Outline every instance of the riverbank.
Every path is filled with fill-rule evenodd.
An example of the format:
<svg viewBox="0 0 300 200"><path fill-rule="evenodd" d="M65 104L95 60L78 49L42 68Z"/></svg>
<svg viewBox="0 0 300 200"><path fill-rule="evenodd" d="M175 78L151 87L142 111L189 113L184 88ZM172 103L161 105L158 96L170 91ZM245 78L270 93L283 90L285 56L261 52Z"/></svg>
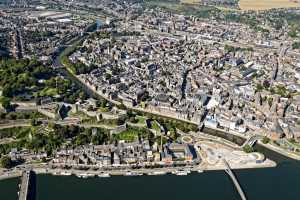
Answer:
<svg viewBox="0 0 300 200"><path fill-rule="evenodd" d="M300 161L300 155L289 151L274 145L267 143L269 144L264 144L263 142L259 141L257 141L258 144L270 150L275 152L292 159ZM206 126L206 127L215 131L217 131L224 135L229 134L235 137L241 138L244 140L246 140L250 138L251 137L250 135L246 135L236 132L232 131L228 131L218 128Z"/></svg>
<svg viewBox="0 0 300 200"><path fill-rule="evenodd" d="M282 148L275 146L271 144L265 144L260 141L258 141L258 144L277 153L278 153L289 158L293 158L292 159L300 161L300 155L296 154L293 153L282 149Z"/></svg>
<svg viewBox="0 0 300 200"><path fill-rule="evenodd" d="M15 178L21 177L22 175L22 171L18 170L16 171L6 172L4 173L0 172L0 181L3 180Z"/></svg>
<svg viewBox="0 0 300 200"><path fill-rule="evenodd" d="M257 169L268 168L272 168L277 166L276 162L272 161L273 160L266 159L264 162L264 163L251 164L247 165L236 165L232 164L231 163L230 168L235 170L248 169ZM226 169L224 165L217 165L219 166L214 166L204 167L203 165L202 170L205 171L215 171L224 170Z"/></svg>
<svg viewBox="0 0 300 200"><path fill-rule="evenodd" d="M112 176L109 178L78 178L74 175L68 176L57 176L40 174L36 176L36 199L49 200L62 200L66 199L81 200L86 198L91 199L111 199L116 200L129 199L136 200L140 199L149 200L155 199L160 200L167 198L175 200L197 198L213 200L228 199L240 199L236 190L227 174L222 170L216 170L214 171L206 171L202 173L193 172L186 176L177 176L172 174L164 176L140 176L136 177L124 176ZM275 168L233 170L246 195L249 200L255 199L290 200L298 199L300 192L297 188L299 184L300 167L299 162L284 158L284 160L278 162L278 166ZM13 200L17 199L18 185L19 179L13 179L0 181L0 185L1 199L8 200ZM276 153L275 157L281 156ZM273 159L271 155L267 154ZM155 192L149 192L150 190Z"/></svg>
<svg viewBox="0 0 300 200"><path fill-rule="evenodd" d="M147 175L156 175L175 174L178 172L186 172L187 174L191 172L196 172L201 173L207 171L218 171L227 169L223 164L219 164L214 166L206 164L201 164L196 166L190 167L170 167L147 169L138 169L106 170L88 170L66 169L60 169L56 168L54 169L46 167L44 168L39 167L33 168L35 167L29 169L38 174L65 176L74 175L78 177L91 177L100 176L104 174L111 176L124 176ZM232 164L230 165L231 169L237 170L242 169L268 168L276 167L276 162L267 159L262 163L251 163L244 165ZM13 169L15 170L3 172L5 171L0 172L0 180L2 180L21 177L23 170L19 169Z"/></svg>

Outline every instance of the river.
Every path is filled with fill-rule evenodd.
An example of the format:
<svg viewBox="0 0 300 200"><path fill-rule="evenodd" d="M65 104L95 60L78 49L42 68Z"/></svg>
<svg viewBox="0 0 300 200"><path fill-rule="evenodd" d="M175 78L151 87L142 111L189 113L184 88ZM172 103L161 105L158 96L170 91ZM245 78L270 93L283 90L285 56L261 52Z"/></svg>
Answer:
<svg viewBox="0 0 300 200"><path fill-rule="evenodd" d="M183 200L187 199L204 200L239 200L239 196L230 179L224 171L212 171L199 174L193 173L187 176L177 176L173 175L157 176L127 177L116 176L109 178L100 178L80 179L74 176L67 177L63 177L47 175L38 175L36 178L36 200L93 200L97 199L110 200L163 200L167 199L174 200ZM264 152L267 157L276 161L278 165L276 168L237 170L234 171L249 200L295 200L300 199L300 162L289 159L258 146L256 146L257 150ZM0 200L16 200L18 188L19 179L0 180ZM235 138L237 143L241 143L243 139Z"/></svg>
<svg viewBox="0 0 300 200"><path fill-rule="evenodd" d="M154 200L152 199L161 200L168 199L177 200L188 199L221 200L227 200L240 199L231 181L225 172L221 171L211 171L199 174L193 173L187 176L177 176L173 175L157 176L127 177L117 176L109 178L100 178L80 179L74 176L63 177L47 175L37 175L36 196L36 200L85 200L94 199L117 200L124 200L128 199L133 200ZM277 168L254 169L244 170L234 170L249 200L298 200L300 196L299 184L300 186L300 162L292 160L258 146L256 146L258 151L262 151L270 158L278 162ZM17 195L18 179L11 179L9 180L0 181L0 188L1 200L17 200Z"/></svg>

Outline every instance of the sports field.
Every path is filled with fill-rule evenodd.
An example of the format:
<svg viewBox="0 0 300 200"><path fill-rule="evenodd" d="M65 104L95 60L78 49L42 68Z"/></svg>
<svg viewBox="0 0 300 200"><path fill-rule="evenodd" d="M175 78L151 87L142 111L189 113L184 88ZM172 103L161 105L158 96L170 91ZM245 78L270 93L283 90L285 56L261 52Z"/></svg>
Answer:
<svg viewBox="0 0 300 200"><path fill-rule="evenodd" d="M275 8L285 8L300 7L300 0L240 0L239 3L240 8L243 10L265 10Z"/></svg>

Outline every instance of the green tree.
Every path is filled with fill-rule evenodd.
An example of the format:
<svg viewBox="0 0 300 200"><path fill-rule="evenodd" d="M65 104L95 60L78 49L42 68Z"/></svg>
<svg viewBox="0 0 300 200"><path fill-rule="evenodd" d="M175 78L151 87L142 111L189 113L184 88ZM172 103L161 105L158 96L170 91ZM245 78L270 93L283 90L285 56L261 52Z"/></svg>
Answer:
<svg viewBox="0 0 300 200"><path fill-rule="evenodd" d="M9 98L5 97L2 97L0 100L0 102L3 108L7 110L11 109L12 106Z"/></svg>
<svg viewBox="0 0 300 200"><path fill-rule="evenodd" d="M269 138L265 136L262 140L263 143L266 144L270 142L270 139Z"/></svg>
<svg viewBox="0 0 300 200"><path fill-rule="evenodd" d="M224 51L231 52L235 51L235 47L231 46L226 44L224 48L226 50Z"/></svg>
<svg viewBox="0 0 300 200"><path fill-rule="evenodd" d="M300 49L300 42L295 42L292 44L292 48L295 49Z"/></svg>
<svg viewBox="0 0 300 200"><path fill-rule="evenodd" d="M0 160L0 166L3 168L7 168L7 169L12 167L13 164L10 157L6 156L3 156Z"/></svg>
<svg viewBox="0 0 300 200"><path fill-rule="evenodd" d="M83 92L81 92L79 93L79 97L82 101L83 100L87 99L87 95Z"/></svg>
<svg viewBox="0 0 300 200"><path fill-rule="evenodd" d="M292 143L296 143L296 140L294 138L290 138L288 141Z"/></svg>
<svg viewBox="0 0 300 200"><path fill-rule="evenodd" d="M30 120L31 127L32 126L37 126L38 125L38 121L37 120L33 118L33 119Z"/></svg>
<svg viewBox="0 0 300 200"><path fill-rule="evenodd" d="M87 135L85 134L79 134L76 138L75 143L77 146L82 145L88 144L89 143L89 139Z"/></svg>
<svg viewBox="0 0 300 200"><path fill-rule="evenodd" d="M244 146L243 149L244 152L249 153L253 152L254 150L251 146L247 144L247 145Z"/></svg>
<svg viewBox="0 0 300 200"><path fill-rule="evenodd" d="M129 120L131 123L137 123L138 121L139 120L134 117L130 117Z"/></svg>
<svg viewBox="0 0 300 200"><path fill-rule="evenodd" d="M257 92L261 92L264 88L262 84L261 85L260 83L256 85L256 90Z"/></svg>
<svg viewBox="0 0 300 200"><path fill-rule="evenodd" d="M293 31L288 32L288 35L293 38L296 38L297 37L297 33L294 29Z"/></svg>
<svg viewBox="0 0 300 200"><path fill-rule="evenodd" d="M112 76L111 74L107 73L105 75L105 79L108 80L110 80Z"/></svg>
<svg viewBox="0 0 300 200"><path fill-rule="evenodd" d="M99 145L102 144L108 140L108 138L107 134L105 134L102 132L98 133L97 134L92 136L91 142L95 145Z"/></svg>
<svg viewBox="0 0 300 200"><path fill-rule="evenodd" d="M126 106L122 103L123 104L117 105L118 108L122 110L126 110Z"/></svg>

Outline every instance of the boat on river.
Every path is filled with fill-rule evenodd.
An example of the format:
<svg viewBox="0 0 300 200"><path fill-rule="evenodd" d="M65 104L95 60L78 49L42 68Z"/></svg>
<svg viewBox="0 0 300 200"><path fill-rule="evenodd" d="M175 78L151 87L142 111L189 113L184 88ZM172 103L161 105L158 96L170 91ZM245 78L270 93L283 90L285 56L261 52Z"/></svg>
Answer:
<svg viewBox="0 0 300 200"><path fill-rule="evenodd" d="M163 175L167 174L167 172L161 171L155 171L154 172L150 172L146 175L154 176L155 175Z"/></svg>
<svg viewBox="0 0 300 200"><path fill-rule="evenodd" d="M97 176L101 178L106 178L110 177L110 174L108 173L102 173Z"/></svg>

